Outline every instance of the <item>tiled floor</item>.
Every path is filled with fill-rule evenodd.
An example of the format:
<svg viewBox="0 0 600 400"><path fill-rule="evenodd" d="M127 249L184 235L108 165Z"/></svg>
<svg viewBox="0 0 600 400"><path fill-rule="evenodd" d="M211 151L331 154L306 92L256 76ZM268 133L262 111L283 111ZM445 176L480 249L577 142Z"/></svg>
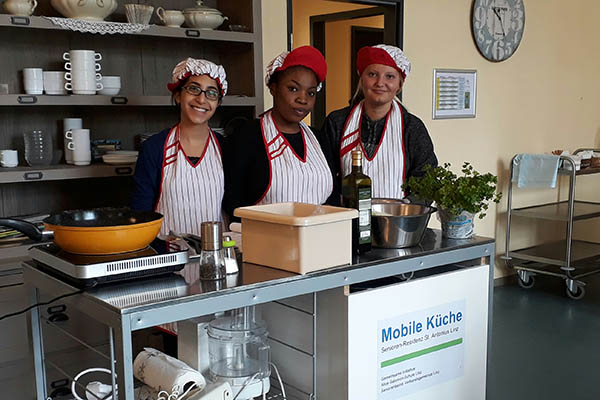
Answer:
<svg viewBox="0 0 600 400"><path fill-rule="evenodd" d="M525 290L514 284L495 288L491 355L488 383L488 400L588 400L600 400L600 274L586 279L586 295L582 300L574 301L566 297L564 281L554 277L537 276L535 288Z"/></svg>

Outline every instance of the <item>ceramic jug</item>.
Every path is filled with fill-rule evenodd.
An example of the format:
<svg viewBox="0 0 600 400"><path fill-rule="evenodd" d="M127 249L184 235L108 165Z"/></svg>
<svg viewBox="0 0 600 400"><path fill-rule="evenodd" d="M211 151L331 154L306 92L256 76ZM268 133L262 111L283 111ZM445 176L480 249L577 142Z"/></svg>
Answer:
<svg viewBox="0 0 600 400"><path fill-rule="evenodd" d="M4 3L4 8L7 13L18 16L30 16L34 11L38 4L36 0L6 0Z"/></svg>

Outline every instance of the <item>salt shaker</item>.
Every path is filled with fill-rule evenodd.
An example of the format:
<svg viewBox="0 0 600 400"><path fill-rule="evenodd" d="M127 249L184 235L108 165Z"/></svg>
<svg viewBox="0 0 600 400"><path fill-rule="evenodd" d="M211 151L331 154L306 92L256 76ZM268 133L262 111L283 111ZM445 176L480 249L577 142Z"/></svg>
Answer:
<svg viewBox="0 0 600 400"><path fill-rule="evenodd" d="M201 233L202 247L199 260L200 266L200 279L205 280L219 280L226 278L226 271L224 254L222 244L222 232L221 223L217 221L209 221L201 223Z"/></svg>
<svg viewBox="0 0 600 400"><path fill-rule="evenodd" d="M224 255L225 257L226 274L228 275L237 273L239 271L235 252L235 248L236 242L229 236L225 236L223 240Z"/></svg>

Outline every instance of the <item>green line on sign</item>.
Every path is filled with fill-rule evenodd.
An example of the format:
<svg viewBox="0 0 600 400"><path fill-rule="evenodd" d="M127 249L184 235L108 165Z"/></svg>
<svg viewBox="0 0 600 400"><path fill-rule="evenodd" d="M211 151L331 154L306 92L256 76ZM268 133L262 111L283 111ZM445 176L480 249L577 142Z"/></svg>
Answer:
<svg viewBox="0 0 600 400"><path fill-rule="evenodd" d="M382 362L381 365L382 368L390 366L401 362L421 356L441 350L454 346L461 344L464 339L460 338L455 340L444 343L424 349L395 358Z"/></svg>

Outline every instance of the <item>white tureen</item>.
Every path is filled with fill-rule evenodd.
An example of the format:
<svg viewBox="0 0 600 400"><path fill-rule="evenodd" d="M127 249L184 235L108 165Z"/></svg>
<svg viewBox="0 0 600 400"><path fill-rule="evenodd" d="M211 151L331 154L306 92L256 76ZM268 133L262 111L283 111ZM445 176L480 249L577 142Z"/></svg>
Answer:
<svg viewBox="0 0 600 400"><path fill-rule="evenodd" d="M184 9L183 13L185 18L186 24L188 27L200 29L211 30L216 28L229 18L222 15L220 11L216 9L204 6L202 0L196 0L197 7Z"/></svg>

